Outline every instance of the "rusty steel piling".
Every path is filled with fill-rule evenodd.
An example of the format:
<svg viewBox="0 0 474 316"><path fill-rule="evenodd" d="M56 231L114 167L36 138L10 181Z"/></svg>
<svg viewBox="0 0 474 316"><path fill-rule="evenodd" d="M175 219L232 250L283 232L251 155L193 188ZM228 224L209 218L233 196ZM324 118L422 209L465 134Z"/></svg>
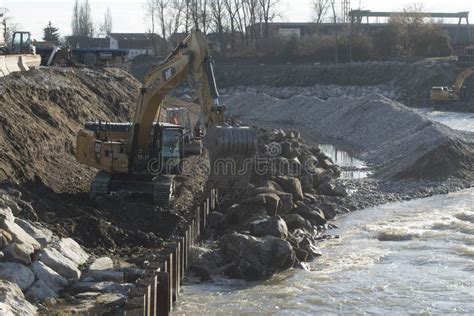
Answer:
<svg viewBox="0 0 474 316"><path fill-rule="evenodd" d="M151 262L146 265L144 274L136 275L127 275L126 278L130 280L135 280L135 288L129 292L123 311L123 315L128 316L134 316L138 315L143 316L164 316L169 315L174 305L178 300L182 282L186 269L192 264L190 256L190 248L195 245L207 226L207 218L210 211L216 207L217 203L217 192L214 188L205 200L192 211L195 215L182 237L180 237L162 262Z"/></svg>

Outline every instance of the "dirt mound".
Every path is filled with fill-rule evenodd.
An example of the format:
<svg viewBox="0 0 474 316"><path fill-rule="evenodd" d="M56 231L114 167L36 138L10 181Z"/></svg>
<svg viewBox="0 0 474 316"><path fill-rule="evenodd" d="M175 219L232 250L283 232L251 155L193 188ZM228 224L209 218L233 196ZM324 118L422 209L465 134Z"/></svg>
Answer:
<svg viewBox="0 0 474 316"><path fill-rule="evenodd" d="M0 145L1 149L0 162L0 180L13 182L18 184L30 181L36 178L55 191L72 192L85 187L92 174L90 170L79 165L74 158L75 137L78 130L83 127L84 122L92 118L106 120L126 121L130 119L134 100L139 88L139 83L126 72L114 69L97 70L62 68L45 68L20 74L16 74L0 79L2 109L0 113Z"/></svg>
<svg viewBox="0 0 474 316"><path fill-rule="evenodd" d="M192 206L200 199L207 179L206 170L194 168L190 177L180 177L176 201L166 209L156 208L144 197L118 196L91 201L88 197L89 184L96 170L80 165L74 156L76 134L87 120L94 119L121 122L129 122L135 109L134 102L141 84L127 72L117 69L99 69L43 68L31 72L16 74L0 79L1 98L0 121L0 187L13 186L22 192L24 197L32 206L25 205L22 216L43 223L60 236L72 237L92 252L98 254L138 256L142 253L158 253L164 241L169 240L186 226L186 221L190 219ZM168 107L183 106L196 109L196 105L170 98L164 101ZM205 157L194 157L194 164L205 165Z"/></svg>
<svg viewBox="0 0 474 316"><path fill-rule="evenodd" d="M474 154L472 133L458 132L438 123L432 122L416 112L399 103L386 98L378 94L374 94L359 98L333 98L326 101L313 97L297 96L284 100L274 98L264 94L254 93L241 93L225 97L224 100L229 109L229 113L239 116L245 121L285 124L298 127L305 137L318 141L322 140L344 145L362 152L362 158L373 164L379 174L387 177L404 178L445 178L451 176L467 179L473 179Z"/></svg>

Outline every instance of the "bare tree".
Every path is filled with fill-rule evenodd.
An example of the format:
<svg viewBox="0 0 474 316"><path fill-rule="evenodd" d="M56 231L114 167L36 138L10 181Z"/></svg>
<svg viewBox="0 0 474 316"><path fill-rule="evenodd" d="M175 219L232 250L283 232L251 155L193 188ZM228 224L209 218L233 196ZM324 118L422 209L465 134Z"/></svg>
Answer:
<svg viewBox="0 0 474 316"><path fill-rule="evenodd" d="M105 36L110 33L112 32L113 24L112 18L112 14L110 8L108 7L105 14L104 15L104 19L103 24L99 27L100 34Z"/></svg>
<svg viewBox="0 0 474 316"><path fill-rule="evenodd" d="M185 33L188 33L189 31L190 26L190 22L192 19L192 0L184 0L185 2L185 8L184 12L185 22L184 20Z"/></svg>
<svg viewBox="0 0 474 316"><path fill-rule="evenodd" d="M94 30L94 26L92 20L91 6L90 5L89 0L84 0L84 1L81 6L80 11L80 33L85 36L93 37Z"/></svg>
<svg viewBox="0 0 474 316"><path fill-rule="evenodd" d="M256 26L258 16L260 15L261 10L259 4L259 0L248 0L244 1L244 6L245 6L248 13L249 24L254 26L250 28L250 38L252 39L256 39L257 35L255 31L255 24Z"/></svg>
<svg viewBox="0 0 474 316"><path fill-rule="evenodd" d="M333 16L334 30L335 48L335 63L338 64L338 34L337 17L336 10L335 6L336 6L335 0L331 0L331 5Z"/></svg>
<svg viewBox="0 0 474 316"><path fill-rule="evenodd" d="M9 10L6 8L0 8L0 14L3 15L3 19L2 23L4 27L4 36L5 44L10 48L12 41L13 33L14 33L22 28L20 24L14 22L10 15L9 17L7 14Z"/></svg>
<svg viewBox="0 0 474 316"><path fill-rule="evenodd" d="M151 26L150 31L151 33L155 33L156 19L157 12L157 8L156 1L154 0L147 0L145 7L146 15L150 18Z"/></svg>
<svg viewBox="0 0 474 316"><path fill-rule="evenodd" d="M212 21L215 27L215 32L218 33L219 37L219 42L221 50L224 46L224 25L225 13L224 0L210 0L210 6Z"/></svg>
<svg viewBox="0 0 474 316"><path fill-rule="evenodd" d="M276 16L275 8L278 4L280 0L259 0L263 20L265 25L264 34L267 39L269 35L269 22L271 22Z"/></svg>
<svg viewBox="0 0 474 316"><path fill-rule="evenodd" d="M155 0L156 4L158 21L160 25L161 35L163 39L163 43L164 47L163 48L166 53L167 50L167 34L166 30L167 30L166 24L167 22L166 9L169 4L169 0Z"/></svg>
<svg viewBox="0 0 474 316"><path fill-rule="evenodd" d="M73 11L73 15L71 23L72 33L74 36L78 36L80 32L80 9L79 0L76 0L74 6Z"/></svg>
<svg viewBox="0 0 474 316"><path fill-rule="evenodd" d="M90 5L89 0L85 0L80 3L79 0L76 0L73 10L73 15L71 23L72 31L73 35L78 36L82 36L93 37L94 33L94 26L92 20L91 6Z"/></svg>
<svg viewBox="0 0 474 316"><path fill-rule="evenodd" d="M239 10L237 10L236 19L237 24L237 28L241 35L241 39L244 40L245 29L247 25L248 15L245 5L246 0L242 1L234 0L234 2L239 2L240 4Z"/></svg>
<svg viewBox="0 0 474 316"><path fill-rule="evenodd" d="M168 40L173 40L173 35L178 32L181 27L185 26L186 20L183 21L183 17L186 19L186 14L187 4L188 0L171 0L171 1L167 15L168 17L167 28ZM176 42L172 44L177 44Z"/></svg>
<svg viewBox="0 0 474 316"><path fill-rule="evenodd" d="M329 8L329 0L313 0L313 9L314 19L315 23L320 24L326 15Z"/></svg>
<svg viewBox="0 0 474 316"><path fill-rule="evenodd" d="M235 38L236 26L237 22L236 21L237 13L240 9L241 2L239 1L229 0L225 0L224 2L228 17L230 25L230 31L231 43L234 47L235 43Z"/></svg>

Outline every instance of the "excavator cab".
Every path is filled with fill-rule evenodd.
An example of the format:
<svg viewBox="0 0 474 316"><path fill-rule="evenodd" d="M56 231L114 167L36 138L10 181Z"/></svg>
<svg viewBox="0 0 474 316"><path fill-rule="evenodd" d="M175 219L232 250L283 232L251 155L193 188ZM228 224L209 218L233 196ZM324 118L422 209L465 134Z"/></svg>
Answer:
<svg viewBox="0 0 474 316"><path fill-rule="evenodd" d="M184 150L183 137L184 135L182 127L174 125L168 124L155 124L160 129L160 133L161 140L154 145L159 149L159 153L160 164L163 168L162 173L167 175L174 174L181 174L181 163L184 156Z"/></svg>
<svg viewBox="0 0 474 316"><path fill-rule="evenodd" d="M12 54L27 54L34 53L34 47L32 46L31 37L31 33L29 32L16 32L14 33L13 33L11 50Z"/></svg>

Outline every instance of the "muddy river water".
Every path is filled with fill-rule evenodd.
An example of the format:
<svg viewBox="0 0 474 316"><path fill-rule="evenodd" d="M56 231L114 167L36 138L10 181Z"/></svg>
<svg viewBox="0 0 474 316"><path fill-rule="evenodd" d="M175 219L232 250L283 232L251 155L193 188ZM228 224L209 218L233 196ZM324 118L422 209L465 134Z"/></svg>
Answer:
<svg viewBox="0 0 474 316"><path fill-rule="evenodd" d="M310 264L310 271L294 269L278 275L268 281L260 283L250 283L238 280L218 279L208 284L188 284L183 287L181 301L174 311L174 315L315 315L356 314L423 315L474 314L474 189L470 188L459 192L406 202L389 204L354 212L336 220L337 228L327 232L333 235L340 235L340 239L333 239L319 244L324 255ZM426 112L429 117L457 129L470 130L474 125L472 114L455 115Z"/></svg>

